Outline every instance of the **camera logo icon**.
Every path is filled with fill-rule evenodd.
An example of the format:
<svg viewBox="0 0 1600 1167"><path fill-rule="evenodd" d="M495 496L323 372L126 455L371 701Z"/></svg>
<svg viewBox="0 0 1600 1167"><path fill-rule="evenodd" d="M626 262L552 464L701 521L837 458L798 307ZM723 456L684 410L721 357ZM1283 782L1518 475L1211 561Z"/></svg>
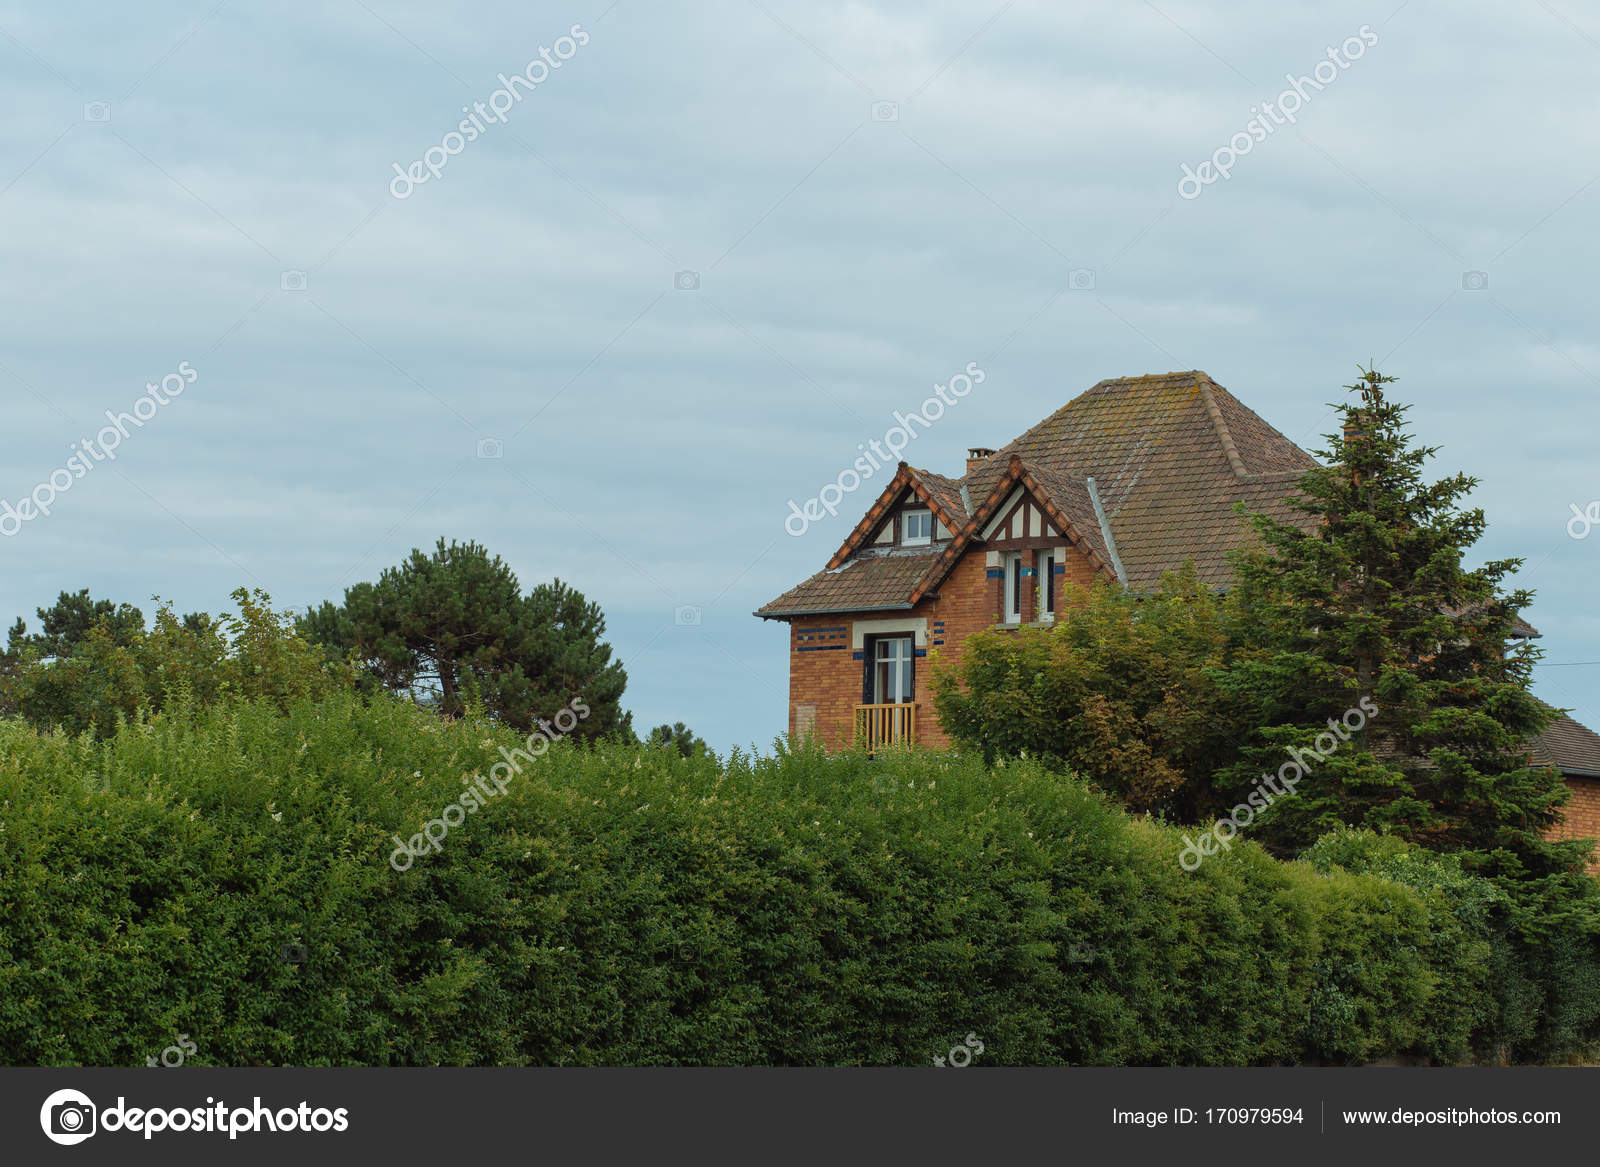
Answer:
<svg viewBox="0 0 1600 1167"><path fill-rule="evenodd" d="M75 1145L95 1135L97 1127L97 1107L84 1093L70 1089L54 1091L46 1098L40 1112L40 1123L44 1133L51 1141L60 1145Z"/></svg>
<svg viewBox="0 0 1600 1167"><path fill-rule="evenodd" d="M1482 271L1467 271L1462 274L1462 289L1473 291L1487 290L1489 284L1489 274Z"/></svg>
<svg viewBox="0 0 1600 1167"><path fill-rule="evenodd" d="M108 123L111 119L111 104L103 101L93 101L83 105L83 120L92 123Z"/></svg>
<svg viewBox="0 0 1600 1167"><path fill-rule="evenodd" d="M875 122L893 122L898 121L898 107L897 103L886 101L880 101L872 103L871 110L871 119Z"/></svg>
<svg viewBox="0 0 1600 1167"><path fill-rule="evenodd" d="M476 449L476 457L480 460L487 460L502 459L504 450L503 442L496 438L483 438L478 441Z"/></svg>
<svg viewBox="0 0 1600 1167"><path fill-rule="evenodd" d="M305 964L308 959L308 951L305 945L298 943L289 943L282 946L280 950L280 957L283 962L289 964Z"/></svg>
<svg viewBox="0 0 1600 1167"><path fill-rule="evenodd" d="M674 621L677 626L684 627L699 627L702 623L702 611L698 606L684 605L676 608L674 614Z"/></svg>
<svg viewBox="0 0 1600 1167"><path fill-rule="evenodd" d="M697 271L684 270L676 273L674 279L674 286L676 290L683 291L698 290L700 286L700 275Z"/></svg>
<svg viewBox="0 0 1600 1167"><path fill-rule="evenodd" d="M1090 291L1096 289L1096 272L1092 269L1071 269L1068 275L1069 288L1074 291Z"/></svg>
<svg viewBox="0 0 1600 1167"><path fill-rule="evenodd" d="M300 270L288 270L281 273L280 280L280 289L287 292L304 292L307 287L307 277L305 272Z"/></svg>

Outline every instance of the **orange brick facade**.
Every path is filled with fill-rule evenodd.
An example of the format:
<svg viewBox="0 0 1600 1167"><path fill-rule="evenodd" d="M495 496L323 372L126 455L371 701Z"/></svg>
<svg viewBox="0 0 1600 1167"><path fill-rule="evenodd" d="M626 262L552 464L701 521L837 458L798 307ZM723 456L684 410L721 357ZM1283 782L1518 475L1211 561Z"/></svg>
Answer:
<svg viewBox="0 0 1600 1167"><path fill-rule="evenodd" d="M1549 834L1552 839L1600 839L1600 778L1592 778L1571 776L1564 779L1573 796L1563 809L1564 822ZM1600 853L1590 859L1590 873L1600 875Z"/></svg>

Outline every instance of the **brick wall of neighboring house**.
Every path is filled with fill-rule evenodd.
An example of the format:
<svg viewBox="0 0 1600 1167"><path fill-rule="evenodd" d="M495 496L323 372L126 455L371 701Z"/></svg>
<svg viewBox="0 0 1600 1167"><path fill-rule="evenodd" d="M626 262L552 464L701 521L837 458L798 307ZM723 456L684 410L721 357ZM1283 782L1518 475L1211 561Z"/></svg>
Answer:
<svg viewBox="0 0 1600 1167"><path fill-rule="evenodd" d="M1600 778L1569 777L1564 780L1572 791L1572 797L1562 810L1564 821L1549 833L1552 839L1566 839L1579 838L1600 839ZM1600 856L1591 858L1590 873L1600 875Z"/></svg>
<svg viewBox="0 0 1600 1167"><path fill-rule="evenodd" d="M933 598L925 599L908 612L879 612L800 617L790 621L790 676L789 729L792 739L816 736L827 749L848 748L854 737L856 704L862 703L865 663L852 652L856 620L925 619L927 631L926 656L920 643L915 661L913 698L916 708L916 743L937 748L951 744L938 723L933 698L933 670L959 666L967 638L997 626L1002 608L1002 581L991 573L984 550L975 549L963 555ZM1057 597L1061 603L1069 583L1087 587L1096 576L1092 563L1068 549L1067 562L1057 565Z"/></svg>

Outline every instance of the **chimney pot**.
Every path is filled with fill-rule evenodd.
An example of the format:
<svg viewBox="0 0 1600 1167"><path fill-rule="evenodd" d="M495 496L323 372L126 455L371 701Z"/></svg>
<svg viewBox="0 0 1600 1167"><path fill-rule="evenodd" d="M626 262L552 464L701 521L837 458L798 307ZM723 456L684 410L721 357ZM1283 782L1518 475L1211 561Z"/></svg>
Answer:
<svg viewBox="0 0 1600 1167"><path fill-rule="evenodd" d="M987 459L995 453L994 449L981 447L969 448L966 463L966 472L969 476L985 463Z"/></svg>

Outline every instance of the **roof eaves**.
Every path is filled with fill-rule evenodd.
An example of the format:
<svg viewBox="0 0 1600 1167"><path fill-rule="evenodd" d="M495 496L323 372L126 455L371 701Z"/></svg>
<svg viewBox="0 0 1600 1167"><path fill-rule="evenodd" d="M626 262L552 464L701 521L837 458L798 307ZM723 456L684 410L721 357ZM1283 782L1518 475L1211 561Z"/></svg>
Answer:
<svg viewBox="0 0 1600 1167"><path fill-rule="evenodd" d="M911 603L894 603L896 604L867 605L836 608L821 608L786 610L768 612L757 610L751 614L763 619L787 619L795 617L815 615L837 615L853 612L867 612L907 610L915 606Z"/></svg>

